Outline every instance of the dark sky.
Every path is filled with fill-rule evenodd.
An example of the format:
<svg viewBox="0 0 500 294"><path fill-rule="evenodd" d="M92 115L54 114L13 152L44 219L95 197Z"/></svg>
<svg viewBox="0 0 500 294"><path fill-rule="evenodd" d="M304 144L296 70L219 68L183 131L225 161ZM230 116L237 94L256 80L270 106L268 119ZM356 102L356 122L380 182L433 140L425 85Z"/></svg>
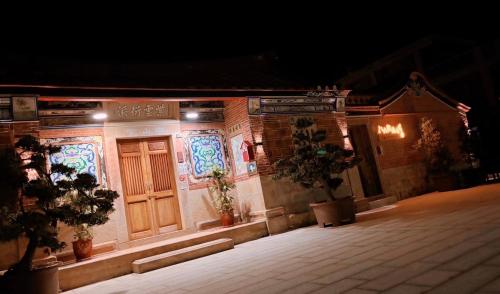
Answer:
<svg viewBox="0 0 500 294"><path fill-rule="evenodd" d="M92 18L87 18L88 22L75 27L71 26L65 27L65 21L51 23L47 25L41 20L38 25L30 27L23 31L3 30L0 51L0 75L14 69L19 71L9 76L28 76L34 72L40 73L40 67L50 66L52 62L72 64L98 63L107 64L154 64L187 63L208 60L215 60L247 55L256 55L264 53L272 53L274 61L279 67L279 72L297 79L325 81L340 77L348 70L354 70L421 38L433 34L452 36L476 40L481 40L492 37L488 32L479 30L473 26L447 26L438 28L419 24L399 26L397 21L387 24L380 24L376 21L365 23L354 23L359 20L355 16L347 20L328 19L319 23L311 22L306 19L287 19L270 23L263 20L234 17L226 22L220 20L215 24L198 24L193 27L188 25L157 22L151 26L140 26L135 22L124 24L118 23L107 26L92 25ZM191 21L187 17L184 22Z"/></svg>

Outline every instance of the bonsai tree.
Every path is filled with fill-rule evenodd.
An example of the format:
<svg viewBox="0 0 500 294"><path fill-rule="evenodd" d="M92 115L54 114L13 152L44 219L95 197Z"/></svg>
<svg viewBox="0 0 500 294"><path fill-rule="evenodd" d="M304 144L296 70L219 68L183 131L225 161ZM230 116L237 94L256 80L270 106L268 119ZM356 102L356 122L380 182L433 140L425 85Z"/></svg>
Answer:
<svg viewBox="0 0 500 294"><path fill-rule="evenodd" d="M449 151L443 143L440 132L435 125L431 118L423 117L420 122L420 137L415 145L415 148L423 152L426 168L429 174L439 174L448 173L453 163L453 159Z"/></svg>
<svg viewBox="0 0 500 294"><path fill-rule="evenodd" d="M221 216L222 224L226 226L234 224L233 202L234 198L228 193L235 187L234 183L230 182L227 178L227 172L219 167L215 167L209 177L211 181L210 191L216 195L213 198L214 205L216 209Z"/></svg>
<svg viewBox="0 0 500 294"><path fill-rule="evenodd" d="M72 189L71 174L75 171L61 164L55 164L48 168L47 163L48 156L59 151L58 147L41 145L37 139L31 136L24 136L15 145L17 149L9 148L2 151L0 157L0 163L2 167L2 172L0 176L0 184L2 188L2 197L0 197L0 241L6 241L15 240L21 237L27 238L28 243L25 251L19 262L11 267L5 276L27 273L32 270L33 259L37 248L43 248L47 251L61 249L66 245L58 239L57 222L64 219L64 214L61 205L63 197ZM54 183L50 176L53 172L65 175L67 179ZM28 180L28 170L35 177Z"/></svg>
<svg viewBox="0 0 500 294"><path fill-rule="evenodd" d="M96 179L93 175L87 173L77 174L72 183L72 191L66 194L64 198L62 208L64 213L64 217L63 221L67 224L75 228L75 241L73 245L76 257L79 259L90 257L92 245L91 241L93 238L91 227L104 224L109 220L109 215L114 211L113 204L114 200L120 195L115 191L109 190L97 189L99 186ZM80 253L78 248L84 246L86 253Z"/></svg>
<svg viewBox="0 0 500 294"><path fill-rule="evenodd" d="M323 143L327 136L326 130L315 130L311 128L314 124L313 119L305 118L299 118L293 123L296 130L293 136L293 153L290 157L278 160L274 165L276 169L275 179L286 177L306 188L311 188L319 186L323 188L331 201L336 200L333 191L341 185L344 180L339 176L347 169L353 167L359 163L360 158L354 155L353 151L344 149L337 145L327 143Z"/></svg>

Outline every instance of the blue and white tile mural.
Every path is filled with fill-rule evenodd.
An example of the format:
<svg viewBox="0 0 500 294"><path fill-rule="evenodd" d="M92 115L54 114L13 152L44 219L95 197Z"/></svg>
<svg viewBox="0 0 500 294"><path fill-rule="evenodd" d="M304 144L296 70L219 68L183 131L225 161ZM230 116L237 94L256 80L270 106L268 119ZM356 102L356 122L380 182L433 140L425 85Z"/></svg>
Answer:
<svg viewBox="0 0 500 294"><path fill-rule="evenodd" d="M204 135L195 135L189 137L189 144L192 167L193 173L196 178L205 177L212 171L215 166L225 170L224 150L221 136L217 134L208 134Z"/></svg>
<svg viewBox="0 0 500 294"><path fill-rule="evenodd" d="M48 139L42 140L42 143L57 145L61 147L61 151L50 156L49 161L50 164L63 164L69 167L75 168L77 173L88 173L94 175L100 185L105 188L106 186L106 178L105 167L101 164L104 160L103 156L102 139L100 136L93 136L89 137L82 137L64 138ZM59 174L52 175L52 180L57 181L63 179L63 175Z"/></svg>
<svg viewBox="0 0 500 294"><path fill-rule="evenodd" d="M62 145L60 152L52 154L50 157L50 164L62 164L66 166L71 167L75 169L77 174L83 173L87 173L97 177L97 170L96 153L94 144L88 143L81 144ZM52 175L52 180L57 181L62 179L63 175L59 174Z"/></svg>

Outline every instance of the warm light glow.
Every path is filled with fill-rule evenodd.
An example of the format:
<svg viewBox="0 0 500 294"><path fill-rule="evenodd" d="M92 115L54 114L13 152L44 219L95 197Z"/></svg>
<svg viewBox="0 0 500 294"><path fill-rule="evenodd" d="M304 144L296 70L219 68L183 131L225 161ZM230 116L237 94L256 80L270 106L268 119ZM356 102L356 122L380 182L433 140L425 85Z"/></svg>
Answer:
<svg viewBox="0 0 500 294"><path fill-rule="evenodd" d="M186 114L186 118L191 119L195 119L199 117L199 114L196 112L187 112Z"/></svg>
<svg viewBox="0 0 500 294"><path fill-rule="evenodd" d="M102 112L97 112L99 113L95 113L93 116L94 119L98 120L102 120L107 118L109 116L106 113Z"/></svg>
<svg viewBox="0 0 500 294"><path fill-rule="evenodd" d="M405 138L405 134L402 127L401 123L400 122L397 126L393 126L389 124L386 124L386 126L378 126L378 134L382 134L385 135L389 134L393 135L397 135L401 138Z"/></svg>

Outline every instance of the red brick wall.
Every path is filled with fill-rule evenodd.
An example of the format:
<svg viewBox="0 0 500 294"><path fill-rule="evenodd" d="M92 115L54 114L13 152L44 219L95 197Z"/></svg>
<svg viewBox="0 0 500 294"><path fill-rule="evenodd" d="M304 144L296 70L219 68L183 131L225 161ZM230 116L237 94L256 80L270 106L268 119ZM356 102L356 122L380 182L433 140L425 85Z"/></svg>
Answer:
<svg viewBox="0 0 500 294"><path fill-rule="evenodd" d="M252 136L252 132L250 126L250 119L248 115L247 100L245 99L241 99L225 103L224 113L226 137L227 144L230 157L233 174L235 174L235 170L232 150L231 145L231 138L237 135L242 134L243 136L243 140L250 142L254 148L254 155L256 152L255 143ZM249 178L247 174L235 176L234 180L237 181L245 180Z"/></svg>
<svg viewBox="0 0 500 294"><path fill-rule="evenodd" d="M292 142L292 133L289 115L267 115L263 116L250 118L250 125L255 138L262 137L263 149L258 148L256 157L258 169L260 175L267 175L275 173L271 165L279 159L291 155L293 151ZM343 141L342 134L335 118L334 114L328 113L323 114L318 114L310 115L314 120L318 129L323 129L327 131L327 138L325 142L343 146Z"/></svg>

